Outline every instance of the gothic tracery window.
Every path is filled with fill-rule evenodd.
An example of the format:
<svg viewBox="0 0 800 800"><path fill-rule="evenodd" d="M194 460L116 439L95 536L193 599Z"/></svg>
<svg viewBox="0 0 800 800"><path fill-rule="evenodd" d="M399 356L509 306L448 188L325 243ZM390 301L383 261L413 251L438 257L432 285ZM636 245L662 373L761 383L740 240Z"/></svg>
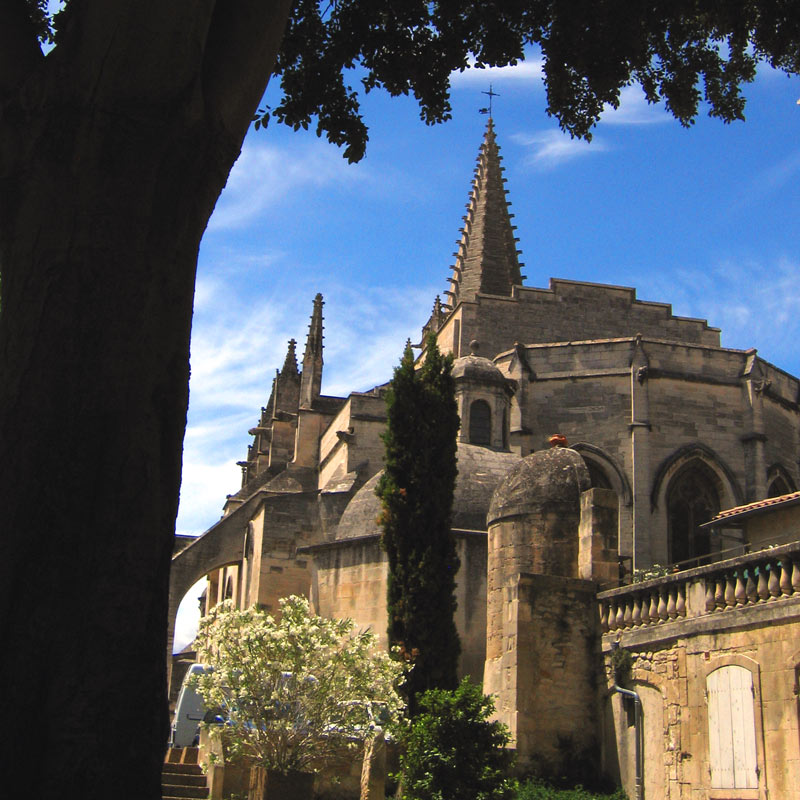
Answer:
<svg viewBox="0 0 800 800"><path fill-rule="evenodd" d="M791 493L793 491L783 476L778 475L772 479L769 485L767 493L767 497L771 498L780 496Z"/></svg>
<svg viewBox="0 0 800 800"><path fill-rule="evenodd" d="M695 461L683 468L671 482L667 494L668 531L669 541L669 559L671 563L683 562L691 559L699 559L710 554L711 546L708 530L699 526L712 519L720 511L720 501L715 477L709 468L699 461Z"/></svg>

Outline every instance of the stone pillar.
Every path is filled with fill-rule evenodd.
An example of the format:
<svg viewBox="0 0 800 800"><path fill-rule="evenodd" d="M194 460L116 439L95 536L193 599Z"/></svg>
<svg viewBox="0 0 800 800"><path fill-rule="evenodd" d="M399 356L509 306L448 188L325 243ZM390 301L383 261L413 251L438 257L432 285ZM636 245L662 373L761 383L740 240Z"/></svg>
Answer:
<svg viewBox="0 0 800 800"><path fill-rule="evenodd" d="M763 410L763 394L769 386L769 381L765 379L754 348L748 351L748 358L743 377L743 389L747 414L747 427L741 438L744 450L745 472L745 501L750 502L765 498L767 493L766 478L765 443L767 438L764 431Z"/></svg>
<svg viewBox="0 0 800 800"><path fill-rule="evenodd" d="M325 418L323 415L306 408L302 408L298 411L297 426L293 451L294 456L293 463L299 466L316 467L319 460L319 448L321 432Z"/></svg>
<svg viewBox="0 0 800 800"><path fill-rule="evenodd" d="M581 579L593 581L603 588L617 587L619 581L618 544L618 497L611 489L594 488L582 493L579 534L578 575Z"/></svg>
<svg viewBox="0 0 800 800"><path fill-rule="evenodd" d="M520 574L510 577L504 588L508 603L504 623L504 650L501 660L501 679L497 699L497 717L509 727L517 754L517 770L523 774L532 771L547 777L573 776L579 781L595 770L599 751L597 740L598 726L595 687L602 673L597 645L599 632L595 585L589 581L547 575Z"/></svg>
<svg viewBox="0 0 800 800"><path fill-rule="evenodd" d="M637 334L631 364L631 421L630 425L632 489L633 498L632 551L632 570L651 565L653 560L649 531L651 525L650 498L651 486L650 445L650 432L648 384L649 362L643 347L641 334Z"/></svg>

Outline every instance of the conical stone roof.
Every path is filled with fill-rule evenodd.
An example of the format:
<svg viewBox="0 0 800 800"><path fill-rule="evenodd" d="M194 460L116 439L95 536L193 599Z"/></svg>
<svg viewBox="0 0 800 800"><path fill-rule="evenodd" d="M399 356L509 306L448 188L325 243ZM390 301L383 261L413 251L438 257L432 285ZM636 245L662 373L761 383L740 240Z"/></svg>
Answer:
<svg viewBox="0 0 800 800"><path fill-rule="evenodd" d="M450 309L461 301L474 301L477 293L511 296L513 286L521 284L523 279L507 198L501 158L495 135L493 122L490 117L480 150L467 209L451 278L451 290L446 292Z"/></svg>

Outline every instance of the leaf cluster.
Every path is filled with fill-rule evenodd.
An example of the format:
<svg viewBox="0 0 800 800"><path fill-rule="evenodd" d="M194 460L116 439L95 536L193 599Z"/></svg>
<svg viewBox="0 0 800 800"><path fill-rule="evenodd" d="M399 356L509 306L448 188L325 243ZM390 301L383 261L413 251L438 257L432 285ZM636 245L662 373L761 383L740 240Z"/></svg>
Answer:
<svg viewBox="0 0 800 800"><path fill-rule="evenodd" d="M532 46L542 53L548 111L569 134L588 139L606 103L617 108L622 88L639 82L649 102L664 100L667 108L684 126L693 123L701 101L708 103L708 113L727 122L743 118L745 102L740 87L753 79L760 60L789 73L800 73L800 19L795 4L782 0L657 0L647 3L630 3L623 0L436 0L297 0L275 71L280 76L283 96L275 111L260 110L258 119L265 124L271 113L281 122L306 129L315 117L317 134L345 147L344 156L353 162L362 158L369 133L361 115L359 93L382 87L392 95L414 95L420 105L420 117L429 125L450 118L450 76L454 71L517 63Z"/></svg>
<svg viewBox="0 0 800 800"><path fill-rule="evenodd" d="M511 796L512 783L506 776L511 758L505 747L511 737L503 724L489 719L495 708L491 698L483 695L481 688L464 679L455 691L429 690L419 697L419 712L411 724L404 742L405 748L400 758L400 781L403 788L403 800L504 800Z"/></svg>
<svg viewBox="0 0 800 800"><path fill-rule="evenodd" d="M419 369L415 368L413 353L408 345L387 393L387 428L383 436L385 447L385 469L375 491L382 501L382 541L389 563L387 602L389 640L414 667L404 686L411 713L415 711L414 696L428 688L456 688L456 672L460 647L453 617L456 608L455 577L459 564L451 528L453 495L456 476L456 440L459 424L453 379L451 374L452 358L442 356L432 336L428 338L425 361Z"/></svg>
<svg viewBox="0 0 800 800"><path fill-rule="evenodd" d="M541 53L548 111L570 135L588 139L606 104L618 107L622 88L638 82L650 103L662 101L683 126L694 122L701 102L707 103L709 115L727 122L745 118L741 86L753 80L759 61L790 74L800 74L800 13L790 0L658 0L636 4L621 0L309 0L295 0L274 72L280 79L282 96L276 108L262 107L254 119L258 128L273 118L296 129L309 127L316 119L316 133L343 148L349 162L362 159L369 135L361 113L361 95L381 87L393 96L413 94L428 125L451 117L450 76L458 70L515 64L533 50ZM65 3L65 10L50 18L46 0L22 0L39 41L52 42L66 26L75 0Z"/></svg>
<svg viewBox="0 0 800 800"><path fill-rule="evenodd" d="M352 620L327 619L311 614L307 600L294 596L282 600L279 621L256 607L237 611L228 600L216 607L201 621L196 643L199 659L212 669L192 679L208 708L218 708L225 724L213 728L221 735L231 757L246 756L260 765L285 772L289 770L310 771L341 755L352 745L370 735L375 727L399 723L404 705L395 688L400 679L402 667L377 649L375 634L357 631Z"/></svg>
<svg viewBox="0 0 800 800"><path fill-rule="evenodd" d="M519 784L514 793L513 800L628 800L627 795L622 789L618 789L612 793L598 793L579 786L567 789L555 788L545 782L535 779L531 779Z"/></svg>

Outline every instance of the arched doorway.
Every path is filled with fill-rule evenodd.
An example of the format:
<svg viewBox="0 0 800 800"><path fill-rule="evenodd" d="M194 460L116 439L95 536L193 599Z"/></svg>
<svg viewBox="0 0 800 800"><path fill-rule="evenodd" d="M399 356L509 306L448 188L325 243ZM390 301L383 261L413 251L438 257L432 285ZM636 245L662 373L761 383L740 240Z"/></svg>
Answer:
<svg viewBox="0 0 800 800"><path fill-rule="evenodd" d="M704 523L712 519L721 509L720 501L719 480L712 470L699 459L694 459L684 466L671 481L667 490L667 503L669 558L670 563L693 561L703 563L705 557L710 555L712 551L710 532L700 527Z"/></svg>

